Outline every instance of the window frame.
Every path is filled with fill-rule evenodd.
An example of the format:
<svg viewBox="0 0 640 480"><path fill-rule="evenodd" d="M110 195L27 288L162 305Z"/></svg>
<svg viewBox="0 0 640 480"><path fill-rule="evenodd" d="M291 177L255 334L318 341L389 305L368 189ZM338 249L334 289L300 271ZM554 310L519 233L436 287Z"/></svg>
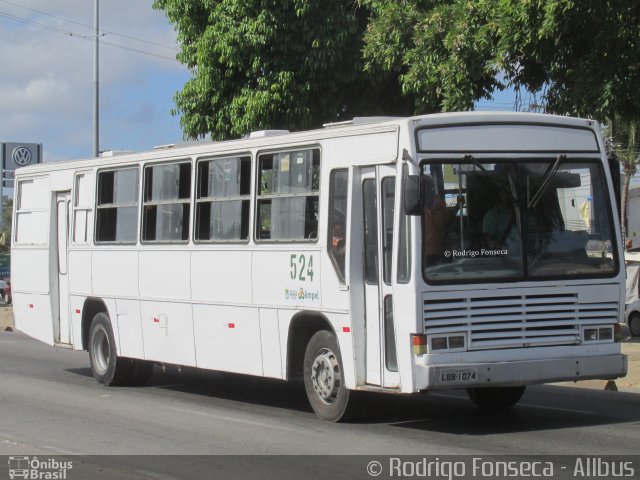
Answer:
<svg viewBox="0 0 640 480"><path fill-rule="evenodd" d="M420 249L420 267L422 279L425 284L435 286L470 284L559 281L590 280L615 278L619 273L619 260L621 253L618 249L616 240L617 234L614 227L615 209L612 209L612 203L607 201L605 206L608 216L608 224L611 235L611 251L613 258L613 270L605 274L555 275L546 275L534 276L529 273L528 259L522 251L522 274L511 276L498 276L475 279L468 277L460 279L448 279L438 280L428 277L426 270L424 223L420 229L423 237ZM551 164L557 159L557 155L546 154L535 154L514 157L511 153L504 155L491 153L474 158L482 164L490 163L499 164L511 164L519 168L524 164L530 163ZM607 193L607 198L611 198L613 194L607 182L607 165L603 162L601 157L581 152L577 154L568 156L562 161L562 165L571 164L591 164L596 167L600 176L601 185ZM427 165L438 164L454 164L465 163L464 157L455 157L448 155L434 157L430 156L424 156L419 159L419 167L422 173ZM525 242L525 237L520 237L520 243Z"/></svg>
<svg viewBox="0 0 640 480"><path fill-rule="evenodd" d="M174 245L179 244L183 245L188 244L191 240L191 226L193 214L191 207L193 203L194 193L194 162L192 158L183 158L173 159L157 162L150 162L142 164L141 173L140 191L141 199L139 209L139 233L138 237L141 244L148 245ZM145 228L145 208L149 206L168 205L184 205L185 203L189 206L188 213L186 217L189 224L186 229L187 233L187 239L175 240L148 240L144 238ZM145 196L146 190L146 169L168 165L179 165L182 164L189 164L189 196L183 199L152 201L147 202Z"/></svg>
<svg viewBox="0 0 640 480"><path fill-rule="evenodd" d="M138 241L138 234L140 230L140 196L142 183L140 174L141 170L139 164L130 164L100 169L96 170L94 197L94 205L95 205L93 222L94 226L92 243L96 246L107 245L136 245ZM104 241L98 240L98 211L102 208L116 208L136 207L136 223L134 240L128 241ZM99 202L100 188L99 182L101 174L111 172L115 172L125 170L133 170L135 169L137 173L137 188L135 204L122 204L112 203L101 206Z"/></svg>
<svg viewBox="0 0 640 480"><path fill-rule="evenodd" d="M349 191L350 173L348 168L334 168L329 173L328 203L327 226L327 241L326 250L341 285L346 285L347 270L346 251L347 243L349 239L347 228L347 220L349 204ZM344 193L345 208L344 229L345 254L344 255L342 269L341 269L332 247L333 234L332 229L333 227L335 198L334 194L335 178L339 174L346 174L346 190Z"/></svg>
<svg viewBox="0 0 640 480"><path fill-rule="evenodd" d="M321 146L317 144L310 145L292 146L280 149L273 149L258 151L255 156L255 164L254 168L255 176L255 180L252 192L255 199L253 209L253 241L257 244L285 244L289 243L302 244L318 244L320 235L318 231L321 221L321 196L320 194L322 182L322 150ZM271 239L263 239L259 238L260 229L258 225L260 218L259 212L261 200L271 200L281 198L311 198L317 198L318 210L318 216L316 228L316 236L311 238ZM301 151L318 151L318 188L316 191L312 190L302 193L293 193L270 194L260 195L261 169L261 157L265 155L272 155L296 152ZM312 157L312 176L313 174L313 155Z"/></svg>
<svg viewBox="0 0 640 480"><path fill-rule="evenodd" d="M94 199L93 204L83 205L79 203L79 189L78 184L80 176L89 177L95 174L97 179L97 173L90 170L82 170L74 172L72 198L72 219L73 223L70 229L70 244L79 245L92 245L95 234L95 225L93 232L91 229L95 222L96 192L95 193L96 181L92 181L88 180L90 186L95 190L90 193L89 197ZM86 237L84 241L80 241L76 239L76 233L78 212L85 212L87 216L85 222L85 233Z"/></svg>
<svg viewBox="0 0 640 480"><path fill-rule="evenodd" d="M46 180L48 185L49 190L47 194L49 199L51 194L50 187L50 178L46 175L37 175L39 176L27 177L16 180L14 187L15 191L14 204L14 209L11 233L14 245L21 247L38 248L49 246L49 231L51 215L49 209L52 206L37 208L24 208L22 204L22 193L23 185L30 182L35 182L39 180ZM33 214L43 214L44 219L47 223L46 233L42 242L26 242L18 240L19 230L20 225L19 218L20 215L28 215Z"/></svg>
<svg viewBox="0 0 640 480"><path fill-rule="evenodd" d="M251 213L252 207L251 205L253 197L253 155L249 151L245 151L236 154L232 153L219 156L203 157L197 159L195 163L195 171L194 175L195 188L193 188L194 204L192 232L192 236L194 244L248 244L252 236L251 228L252 224ZM221 239L213 239L203 240L198 238L198 208L200 204L205 203L212 205L215 203L232 202L230 201L248 201L247 222L247 234L246 238L232 239L227 240ZM248 160L249 164L248 172L249 178L249 189L247 194L243 195L208 197L210 196L200 196L200 166L204 163L215 161L230 160L233 159L244 160Z"/></svg>

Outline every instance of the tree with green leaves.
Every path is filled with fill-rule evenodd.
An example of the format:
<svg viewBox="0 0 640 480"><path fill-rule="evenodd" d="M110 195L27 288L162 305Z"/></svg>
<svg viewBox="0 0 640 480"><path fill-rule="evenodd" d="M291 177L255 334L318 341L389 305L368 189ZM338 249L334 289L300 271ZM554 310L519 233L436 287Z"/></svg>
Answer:
<svg viewBox="0 0 640 480"><path fill-rule="evenodd" d="M365 66L368 71L396 72L399 77L402 91L416 96L416 106L424 111L440 110L445 111L471 109L475 100L490 97L493 90L509 86L517 91L538 95L544 112L593 118L606 123L616 117L617 130L624 137L613 141L630 144L618 156L622 159L625 176L622 195L626 200L630 176L635 174L637 155L631 145L640 116L640 2L635 0L423 0L361 0L373 13L365 38ZM622 222L624 226L626 217L623 209Z"/></svg>
<svg viewBox="0 0 640 480"><path fill-rule="evenodd" d="M366 71L373 74L394 74L398 76L403 94L414 99L412 106L413 113L470 110L476 101L483 98L491 98L492 91L506 87L495 57L498 38L497 9L497 0L477 0L472 2L465 0L401 0L393 2L385 0L361 0L362 4L371 10L371 17L365 36L365 47L363 53Z"/></svg>
<svg viewBox="0 0 640 480"><path fill-rule="evenodd" d="M640 159L640 145L638 144L639 126L639 122L634 120L623 122L619 117L615 122L616 126L613 141L614 142L613 149L621 163L623 172L621 194L621 225L623 230L623 234L626 238L628 223L628 194L631 178L637 173L637 164Z"/></svg>
<svg viewBox="0 0 640 480"><path fill-rule="evenodd" d="M182 49L177 58L191 68L194 76L176 96L176 113L180 113L184 136L194 138L210 134L215 139L237 137L254 130L269 128L303 129L360 115L400 115L472 109L475 101L492 96L493 91L508 87L539 96L543 112L591 117L604 122L615 117L617 125L632 127L640 120L640 2L631 0L334 0L154 0L154 8L164 10L177 30ZM626 172L630 173L636 165L629 163Z"/></svg>
<svg viewBox="0 0 640 480"><path fill-rule="evenodd" d="M154 0L154 8L163 10L177 30L181 48L177 58L192 70L193 76L175 97L177 113L181 114L181 123L185 137L196 138L211 134L213 139L237 138L254 130L270 128L301 129L320 126L324 123L349 119L356 115L385 113L390 114L407 114L409 101L402 96L395 77L383 74L374 77L363 73L361 55L367 13L352 1L335 0Z"/></svg>
<svg viewBox="0 0 640 480"><path fill-rule="evenodd" d="M634 0L529 0L520 2L500 1L498 11L499 25L497 58L510 83L530 91L544 90L543 99L546 112L590 117L608 123L615 119L615 137L612 145L625 144L617 154L623 165L623 174L621 220L622 228L626 232L626 207L630 178L635 174L638 158L636 138L637 126L640 121L640 20L640 3Z"/></svg>

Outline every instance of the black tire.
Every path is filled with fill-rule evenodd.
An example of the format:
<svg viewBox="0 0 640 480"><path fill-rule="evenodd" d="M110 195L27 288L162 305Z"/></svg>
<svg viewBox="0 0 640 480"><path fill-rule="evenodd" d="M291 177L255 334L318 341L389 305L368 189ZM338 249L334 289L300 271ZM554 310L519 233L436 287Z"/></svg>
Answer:
<svg viewBox="0 0 640 480"><path fill-rule="evenodd" d="M467 389L468 396L477 406L486 411L499 411L508 409L518 403L522 396L525 390L525 386L517 386L515 387L491 387L473 388Z"/></svg>
<svg viewBox="0 0 640 480"><path fill-rule="evenodd" d="M628 321L628 325L630 333L632 336L636 337L640 336L640 313L636 312L634 312L629 316Z"/></svg>
<svg viewBox="0 0 640 480"><path fill-rule="evenodd" d="M126 385L130 377L134 361L131 359L117 356L115 340L108 315L103 312L96 314L91 324L89 336L88 349L90 358L92 374L97 381L107 386Z"/></svg>
<svg viewBox="0 0 640 480"><path fill-rule="evenodd" d="M303 370L305 390L311 406L319 418L332 422L345 421L349 419L353 410L353 394L346 387L344 381L344 371L340 351L334 334L328 331L323 330L315 333L310 339L305 352Z"/></svg>

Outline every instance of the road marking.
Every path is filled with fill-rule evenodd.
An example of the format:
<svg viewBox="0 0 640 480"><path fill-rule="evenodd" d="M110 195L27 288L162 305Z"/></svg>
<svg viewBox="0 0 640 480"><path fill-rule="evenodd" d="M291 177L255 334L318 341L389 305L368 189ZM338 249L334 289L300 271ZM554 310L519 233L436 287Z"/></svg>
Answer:
<svg viewBox="0 0 640 480"><path fill-rule="evenodd" d="M429 396L441 398L449 398L461 400L467 400L467 397L462 395L456 395L437 393L427 393L428 398Z"/></svg>
<svg viewBox="0 0 640 480"><path fill-rule="evenodd" d="M72 451L63 449L53 446L47 445L43 445L42 447L43 449L47 449L53 451L54 453L68 455L80 455L80 453L76 451Z"/></svg>
<svg viewBox="0 0 640 480"><path fill-rule="evenodd" d="M272 429L298 433L310 433L310 430L284 427L277 425L249 420L240 419L232 417L203 412L187 409L172 407L166 407L170 410L190 414L212 418L216 419L244 424Z"/></svg>
<svg viewBox="0 0 640 480"><path fill-rule="evenodd" d="M598 412L592 411L581 410L575 409L569 409L558 407L550 407L530 404L524 403L519 403L518 406L520 406L540 409L557 411L564 412L584 414L593 415Z"/></svg>
<svg viewBox="0 0 640 480"><path fill-rule="evenodd" d="M562 408L560 407L553 407L537 405L525 403L519 403L515 406L527 407L548 410L563 412L584 414L593 415L597 412L583 410ZM462 400L467 400L464 396L453 395L447 394L441 394L432 394L429 396L435 396L435 397L455 399Z"/></svg>

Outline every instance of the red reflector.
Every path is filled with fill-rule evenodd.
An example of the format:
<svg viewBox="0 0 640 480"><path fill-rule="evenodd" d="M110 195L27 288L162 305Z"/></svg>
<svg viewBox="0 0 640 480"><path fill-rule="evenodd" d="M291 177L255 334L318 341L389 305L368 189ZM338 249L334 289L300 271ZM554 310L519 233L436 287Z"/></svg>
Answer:
<svg viewBox="0 0 640 480"><path fill-rule="evenodd" d="M426 335L412 335L413 339L412 341L414 346L422 346L427 344Z"/></svg>
<svg viewBox="0 0 640 480"><path fill-rule="evenodd" d="M229 323L228 326L228 328L232 328L231 329L235 328L235 323Z"/></svg>
<svg viewBox="0 0 640 480"><path fill-rule="evenodd" d="M350 327L343 327L343 332L345 333L349 333L350 331Z"/></svg>
<svg viewBox="0 0 640 480"><path fill-rule="evenodd" d="M34 308L34 305L33 304L29 304L29 308L32 309Z"/></svg>
<svg viewBox="0 0 640 480"><path fill-rule="evenodd" d="M75 312L76 314L80 314L81 312L81 310L80 309L76 309Z"/></svg>
<svg viewBox="0 0 640 480"><path fill-rule="evenodd" d="M153 321L155 323L160 323L160 322L159 318L155 318L154 316Z"/></svg>

